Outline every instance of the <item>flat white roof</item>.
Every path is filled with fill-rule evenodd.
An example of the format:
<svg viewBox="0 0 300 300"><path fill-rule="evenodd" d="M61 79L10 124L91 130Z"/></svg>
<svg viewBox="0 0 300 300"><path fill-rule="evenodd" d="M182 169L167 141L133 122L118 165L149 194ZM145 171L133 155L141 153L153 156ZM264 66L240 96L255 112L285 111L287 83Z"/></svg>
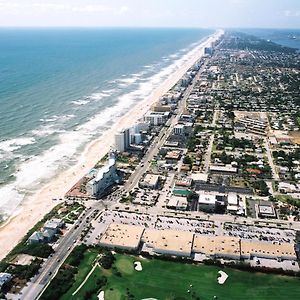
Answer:
<svg viewBox="0 0 300 300"><path fill-rule="evenodd" d="M190 177L192 180L197 181L202 181L206 182L208 178L208 174L204 173L192 173Z"/></svg>
<svg viewBox="0 0 300 300"><path fill-rule="evenodd" d="M238 198L236 194L228 194L227 201L228 201L228 205L237 205L238 203Z"/></svg>
<svg viewBox="0 0 300 300"><path fill-rule="evenodd" d="M132 225L113 223L109 225L109 226L103 235L99 243L101 245L113 247L124 247L128 248L135 249L137 248L140 242L141 237L144 231L144 227L142 226Z"/></svg>
<svg viewBox="0 0 300 300"><path fill-rule="evenodd" d="M266 205L258 205L260 215L261 214L267 214L272 215L274 214L274 210L272 206Z"/></svg>
<svg viewBox="0 0 300 300"><path fill-rule="evenodd" d="M190 255L191 253L192 246L194 234L190 232L173 230L169 229L162 230L150 229L145 229L144 233L142 238L146 245L154 249L154 251L160 252L160 251L172 253L174 252L181 253L186 255Z"/></svg>
<svg viewBox="0 0 300 300"><path fill-rule="evenodd" d="M237 168L235 167L229 166L231 165L225 166L212 165L209 167L211 171L227 172L231 172L235 173L237 172Z"/></svg>
<svg viewBox="0 0 300 300"><path fill-rule="evenodd" d="M227 208L227 210L232 211L238 211L238 206L234 205L228 205Z"/></svg>
<svg viewBox="0 0 300 300"><path fill-rule="evenodd" d="M147 174L144 179L143 182L149 185L154 186L156 185L159 179L159 175L153 174Z"/></svg>
<svg viewBox="0 0 300 300"><path fill-rule="evenodd" d="M201 193L200 195L199 193L199 198L198 203L201 204L215 204L216 200L216 196L211 194L205 194Z"/></svg>

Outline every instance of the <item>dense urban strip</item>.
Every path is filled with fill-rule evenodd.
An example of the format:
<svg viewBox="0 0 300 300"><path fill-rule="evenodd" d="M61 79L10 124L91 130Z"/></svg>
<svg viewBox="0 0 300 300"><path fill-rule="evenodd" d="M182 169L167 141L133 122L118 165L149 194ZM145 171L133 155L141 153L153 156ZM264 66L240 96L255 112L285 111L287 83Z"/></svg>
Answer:
<svg viewBox="0 0 300 300"><path fill-rule="evenodd" d="M3 298L12 299L140 299L145 298L174 299L267 299L273 292L273 299L296 299L299 294L300 212L300 90L300 54L291 49L241 33L227 32L217 41L205 49L205 54L186 74L181 80L152 107L136 125L130 128L121 128L115 136L115 147L61 199L55 209L36 225L0 264L0 284ZM277 272L291 277L276 276ZM264 273L246 272L253 270Z"/></svg>

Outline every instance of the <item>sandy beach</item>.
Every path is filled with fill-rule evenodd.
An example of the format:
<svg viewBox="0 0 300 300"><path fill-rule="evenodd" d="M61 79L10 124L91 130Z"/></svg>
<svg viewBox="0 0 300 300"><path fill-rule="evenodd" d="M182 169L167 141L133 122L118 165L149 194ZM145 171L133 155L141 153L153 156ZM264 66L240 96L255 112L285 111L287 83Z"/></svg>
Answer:
<svg viewBox="0 0 300 300"><path fill-rule="evenodd" d="M117 120L113 126L100 137L89 144L81 155L77 164L54 178L46 185L44 186L31 197L23 201L15 215L10 217L0 228L0 259L4 258L8 253L36 223L59 202L51 200L58 197L61 198L70 188L94 166L97 161L107 153L114 143L114 134L118 129L132 125L148 111L152 104L156 102L161 96L174 86L192 65L203 56L203 49L222 34L222 30L211 36L193 50L193 54L184 65L175 72L158 87L152 93L149 97L140 102L124 115Z"/></svg>

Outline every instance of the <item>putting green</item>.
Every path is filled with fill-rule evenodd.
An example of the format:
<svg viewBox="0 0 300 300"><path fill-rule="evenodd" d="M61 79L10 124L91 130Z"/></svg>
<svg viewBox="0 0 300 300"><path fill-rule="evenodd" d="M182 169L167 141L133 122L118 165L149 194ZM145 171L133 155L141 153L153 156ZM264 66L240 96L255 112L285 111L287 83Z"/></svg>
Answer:
<svg viewBox="0 0 300 300"><path fill-rule="evenodd" d="M131 275L134 271L134 267L133 262L126 257L120 257L115 263L115 265L119 271L123 274Z"/></svg>

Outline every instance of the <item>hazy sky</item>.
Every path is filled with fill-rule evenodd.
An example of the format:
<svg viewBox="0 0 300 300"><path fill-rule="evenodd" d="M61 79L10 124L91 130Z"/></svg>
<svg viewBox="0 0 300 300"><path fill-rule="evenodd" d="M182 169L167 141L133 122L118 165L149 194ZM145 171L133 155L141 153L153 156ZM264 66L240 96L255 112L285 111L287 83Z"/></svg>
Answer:
<svg viewBox="0 0 300 300"><path fill-rule="evenodd" d="M0 0L0 26L100 26L179 27L258 27L281 28L300 28L300 0Z"/></svg>

